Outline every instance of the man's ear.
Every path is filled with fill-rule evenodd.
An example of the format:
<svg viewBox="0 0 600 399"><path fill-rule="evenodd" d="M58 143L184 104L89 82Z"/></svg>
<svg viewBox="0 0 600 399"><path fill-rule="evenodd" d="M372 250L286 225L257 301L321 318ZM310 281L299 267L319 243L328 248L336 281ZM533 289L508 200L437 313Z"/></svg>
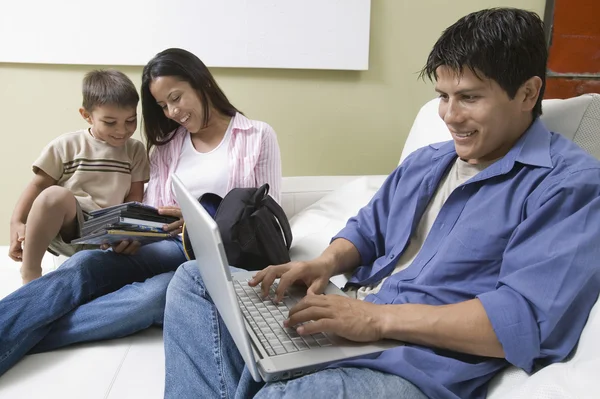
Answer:
<svg viewBox="0 0 600 399"><path fill-rule="evenodd" d="M83 108L79 108L79 112L80 114L83 118L85 120L90 124L92 124L92 121L91 114L86 110L82 107Z"/></svg>
<svg viewBox="0 0 600 399"><path fill-rule="evenodd" d="M534 76L526 81L519 89L519 97L522 102L522 111L527 112L531 112L535 106L537 102L540 95L540 91L542 87L542 80L538 76Z"/></svg>

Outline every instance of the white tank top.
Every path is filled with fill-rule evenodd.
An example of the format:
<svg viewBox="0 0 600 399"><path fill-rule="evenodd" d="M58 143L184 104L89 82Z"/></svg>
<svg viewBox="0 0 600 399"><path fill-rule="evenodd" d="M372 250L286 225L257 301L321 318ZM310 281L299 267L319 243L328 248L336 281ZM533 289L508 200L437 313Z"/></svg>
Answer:
<svg viewBox="0 0 600 399"><path fill-rule="evenodd" d="M231 121L222 140L217 147L210 151L205 153L198 152L194 147L191 138L189 134L183 141L183 145L182 149L175 172L194 197L198 198L206 193L215 193L224 198L227 191L229 176L229 167L228 150L231 133L232 123Z"/></svg>

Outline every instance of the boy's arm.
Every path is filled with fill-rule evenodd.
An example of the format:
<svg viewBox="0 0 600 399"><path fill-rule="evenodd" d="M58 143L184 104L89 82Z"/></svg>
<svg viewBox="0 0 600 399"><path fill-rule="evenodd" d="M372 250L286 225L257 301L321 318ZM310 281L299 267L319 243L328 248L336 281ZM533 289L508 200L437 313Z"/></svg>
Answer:
<svg viewBox="0 0 600 399"><path fill-rule="evenodd" d="M19 198L13 212L10 222L10 241L9 256L14 260L19 262L22 258L22 251L21 242L24 240L25 228L27 217L35 200L43 190L57 183L58 182L43 171L38 169L36 173Z"/></svg>
<svg viewBox="0 0 600 399"><path fill-rule="evenodd" d="M130 201L142 202L143 200L144 188L144 182L140 181L136 182L131 183L131 185L129 193L125 199L124 198L124 202L132 202Z"/></svg>
<svg viewBox="0 0 600 399"><path fill-rule="evenodd" d="M25 189L17 202L11 218L11 223L18 222L25 224L33 203L42 191L51 186L56 184L58 182L43 171L38 169L32 180Z"/></svg>
<svg viewBox="0 0 600 399"><path fill-rule="evenodd" d="M132 201L143 202L144 192L144 184L148 182L150 176L149 171L150 167L144 144L136 140L132 140L133 144L132 166L131 177L132 181L129 193L124 200L124 202L130 202Z"/></svg>

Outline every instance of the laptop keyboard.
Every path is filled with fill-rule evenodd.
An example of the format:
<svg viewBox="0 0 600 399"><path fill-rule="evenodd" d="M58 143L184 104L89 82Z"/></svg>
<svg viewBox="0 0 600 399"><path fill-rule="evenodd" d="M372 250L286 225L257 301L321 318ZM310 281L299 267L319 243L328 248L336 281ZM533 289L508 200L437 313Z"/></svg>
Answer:
<svg viewBox="0 0 600 399"><path fill-rule="evenodd" d="M292 328L284 327L283 323L287 319L289 310L299 299L292 297L286 292L281 302L276 305L270 298L262 299L260 286L250 287L247 280L234 280L234 286L243 315L267 352L271 356L307 350L313 348L332 345L330 339L323 333L301 336ZM269 297L274 297L278 283L274 283L270 289Z"/></svg>

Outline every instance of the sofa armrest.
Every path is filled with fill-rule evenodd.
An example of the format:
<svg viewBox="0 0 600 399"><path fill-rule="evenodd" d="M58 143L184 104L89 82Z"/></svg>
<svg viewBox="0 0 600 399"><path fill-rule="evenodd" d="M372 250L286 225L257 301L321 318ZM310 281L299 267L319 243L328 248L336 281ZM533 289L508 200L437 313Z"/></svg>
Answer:
<svg viewBox="0 0 600 399"><path fill-rule="evenodd" d="M284 177L282 187L282 206L288 218L290 218L302 210L311 205L329 193L360 176L296 176L292 177Z"/></svg>

